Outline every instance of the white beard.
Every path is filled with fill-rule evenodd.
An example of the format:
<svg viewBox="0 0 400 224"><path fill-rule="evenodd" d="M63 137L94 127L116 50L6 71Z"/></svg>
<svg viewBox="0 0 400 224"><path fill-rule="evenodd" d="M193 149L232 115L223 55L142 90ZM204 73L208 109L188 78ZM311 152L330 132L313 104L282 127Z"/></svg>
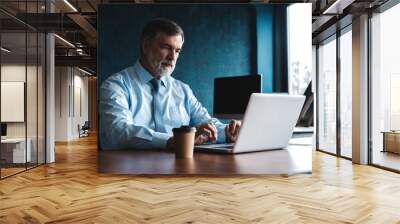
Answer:
<svg viewBox="0 0 400 224"><path fill-rule="evenodd" d="M153 56L151 52L148 53L147 59L149 64L153 69L156 74L153 75L161 77L163 76L167 76L171 75L174 70L175 66L175 63L168 61L164 60L160 61L157 61ZM164 64L166 63L170 65L170 66Z"/></svg>

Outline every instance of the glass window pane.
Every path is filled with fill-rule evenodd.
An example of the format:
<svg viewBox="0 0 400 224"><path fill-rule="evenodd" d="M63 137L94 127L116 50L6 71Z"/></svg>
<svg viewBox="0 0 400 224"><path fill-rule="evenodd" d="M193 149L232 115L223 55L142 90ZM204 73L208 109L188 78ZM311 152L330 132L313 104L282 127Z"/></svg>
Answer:
<svg viewBox="0 0 400 224"><path fill-rule="evenodd" d="M398 55L400 51L400 32L394 27L398 27L398 21L400 21L400 3L384 12L373 16L371 21L372 23L372 68L371 87L372 95L371 99L372 109L371 113L372 119L372 163L398 170L400 170L400 102L400 65Z"/></svg>
<svg viewBox="0 0 400 224"><path fill-rule="evenodd" d="M26 99L27 107L27 140L30 144L31 149L30 158L28 164L28 168L32 167L37 165L37 148L38 150L37 139L38 126L37 123L38 119L37 118L38 115L37 110L38 101L37 100L37 82L38 78L37 77L38 69L37 65L38 61L38 52L37 45L38 37L36 32L27 32L27 46L28 50L27 61L27 79L26 83L27 89Z"/></svg>
<svg viewBox="0 0 400 224"><path fill-rule="evenodd" d="M319 46L318 51L318 63L319 67L318 76L318 108L319 122L318 120L319 140L318 138L319 149L325 151L336 154L336 41L335 39L327 43Z"/></svg>
<svg viewBox="0 0 400 224"><path fill-rule="evenodd" d="M12 33L3 33L1 35L1 46L3 50L1 50L1 105L1 121L6 130L6 133L2 133L1 148L1 173L2 177L8 176L21 171L25 170L25 163L30 157L30 142L26 143L26 131L25 108L26 74L26 32Z"/></svg>
<svg viewBox="0 0 400 224"><path fill-rule="evenodd" d="M340 109L341 131L341 145L340 149L343 156L351 158L352 156L352 33L353 32L349 31L340 36L340 84Z"/></svg>
<svg viewBox="0 0 400 224"><path fill-rule="evenodd" d="M23 171L38 164L45 162L45 83L44 67L46 55L45 52L45 35L40 33L31 26L26 26L26 24L5 14L0 11L0 20L4 21L0 24L1 64L2 103L0 108L2 115L2 132L8 132L3 134L1 148L0 168L1 178ZM37 1L0 1L0 7L10 12L14 12L17 16L24 16L24 13L41 13L45 12L45 0L39 0ZM37 17L28 15L27 20L29 24L37 24ZM18 118L11 119L7 114ZM7 105L3 98L8 99ZM18 110L11 107L18 107Z"/></svg>

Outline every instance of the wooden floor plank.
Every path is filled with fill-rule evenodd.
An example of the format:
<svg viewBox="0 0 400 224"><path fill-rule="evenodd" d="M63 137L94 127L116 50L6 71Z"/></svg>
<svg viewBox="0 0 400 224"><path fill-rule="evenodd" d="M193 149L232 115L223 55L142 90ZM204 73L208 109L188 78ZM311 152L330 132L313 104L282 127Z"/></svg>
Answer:
<svg viewBox="0 0 400 224"><path fill-rule="evenodd" d="M96 140L93 136L76 141L56 144L56 163L42 166L0 181L0 223L400 223L400 175L368 166L355 165L348 161L318 152L313 152L313 173L309 175L297 175L288 177L276 176L204 177L188 176L184 177L113 175L97 173L96 154L97 156Z"/></svg>

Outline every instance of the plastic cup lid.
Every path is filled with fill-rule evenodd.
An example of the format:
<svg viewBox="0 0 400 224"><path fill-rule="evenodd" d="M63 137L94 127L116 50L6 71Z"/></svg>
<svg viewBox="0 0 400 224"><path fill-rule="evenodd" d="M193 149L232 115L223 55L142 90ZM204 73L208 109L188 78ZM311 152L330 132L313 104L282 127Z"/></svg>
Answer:
<svg viewBox="0 0 400 224"><path fill-rule="evenodd" d="M173 128L173 132L194 132L197 130L195 129L197 128L188 126L184 125L186 126L182 126L178 128Z"/></svg>

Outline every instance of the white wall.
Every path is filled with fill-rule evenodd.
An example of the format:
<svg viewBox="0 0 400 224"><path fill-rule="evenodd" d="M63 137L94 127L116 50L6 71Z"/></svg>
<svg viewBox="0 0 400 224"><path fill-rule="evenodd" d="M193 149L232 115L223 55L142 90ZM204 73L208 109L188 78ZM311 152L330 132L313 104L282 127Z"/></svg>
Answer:
<svg viewBox="0 0 400 224"><path fill-rule="evenodd" d="M68 134L69 130L68 118L69 116L69 110L68 112L69 105L68 101L69 101L68 90L70 82L69 71L67 67L56 67L55 70L55 141L67 141L69 138Z"/></svg>
<svg viewBox="0 0 400 224"><path fill-rule="evenodd" d="M25 64L23 65L14 64L10 64L8 65L2 65L1 68L1 80L4 81L20 81L25 82L25 73L26 75L25 68ZM24 122L13 122L11 123L7 123L7 137L25 137L25 126L26 126ZM28 67L28 71L32 69L32 67ZM7 108L1 108L1 110L7 110Z"/></svg>
<svg viewBox="0 0 400 224"><path fill-rule="evenodd" d="M88 78L76 68L68 67L56 67L55 100L55 141L67 141L79 138L78 128L78 124L83 125L88 119Z"/></svg>
<svg viewBox="0 0 400 224"><path fill-rule="evenodd" d="M15 81L24 82L26 85L26 103L22 109L24 114L26 111L26 121L22 122L7 122L7 137L12 138L25 138L25 134L29 140L30 138L31 148L32 161L36 162L36 158L39 158L39 163L44 163L44 144L45 146L44 137L45 132L44 129L45 122L44 113L44 94L45 90L43 89L44 85L43 80L44 75L41 66L36 67L36 66L21 64L14 63L12 64L2 64L1 69L1 81ZM9 113L13 113L10 108L2 108L0 109ZM38 152L40 156L36 156ZM6 95L1 97L7 97Z"/></svg>
<svg viewBox="0 0 400 224"><path fill-rule="evenodd" d="M27 104L28 109L27 113L28 129L28 138L30 133L35 133L36 137L36 126L37 116L36 111L37 103L36 86L37 80L32 78L31 75L32 74L36 75L36 66L29 66L25 67L25 65L13 64L5 64L1 66L1 81L11 81L26 82L25 78L26 74L26 68L28 75L27 100ZM25 137L25 122L7 122L7 137ZM1 110L6 110L10 108L1 108ZM41 69L39 66L39 73L41 73ZM43 105L37 105L40 107Z"/></svg>
<svg viewBox="0 0 400 224"><path fill-rule="evenodd" d="M73 82L74 88L73 96L74 102L74 106L72 116L73 114L72 125L73 129L72 130L72 135L74 136L78 136L78 130L77 128L78 124L83 125L85 121L88 121L88 77L86 76L84 77L80 75L84 74L78 71L78 75L76 75L77 70L74 70L75 73L74 78L74 84Z"/></svg>

